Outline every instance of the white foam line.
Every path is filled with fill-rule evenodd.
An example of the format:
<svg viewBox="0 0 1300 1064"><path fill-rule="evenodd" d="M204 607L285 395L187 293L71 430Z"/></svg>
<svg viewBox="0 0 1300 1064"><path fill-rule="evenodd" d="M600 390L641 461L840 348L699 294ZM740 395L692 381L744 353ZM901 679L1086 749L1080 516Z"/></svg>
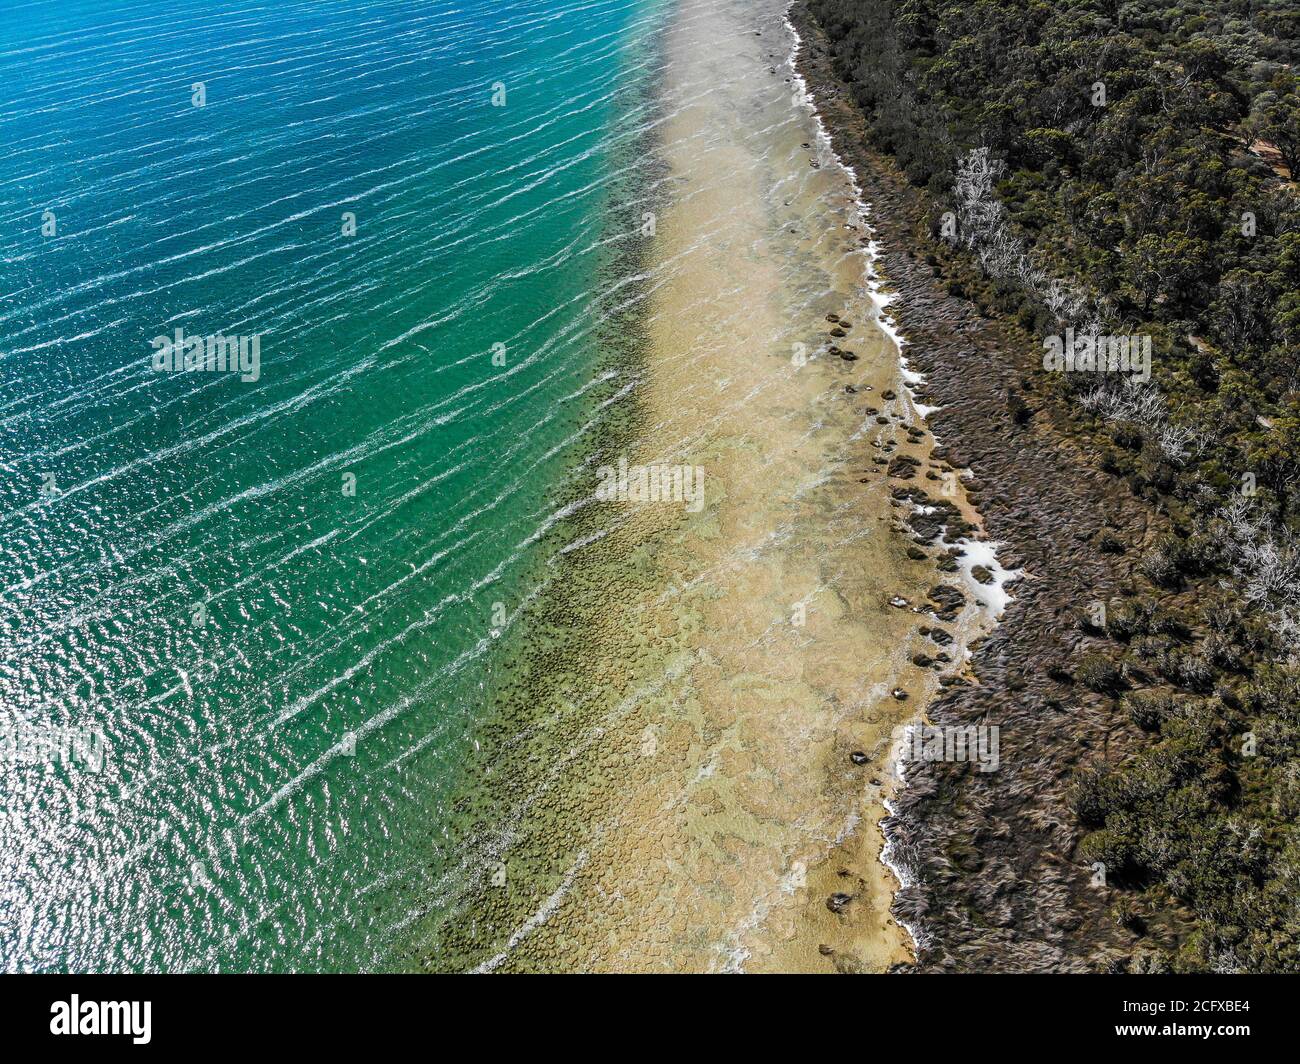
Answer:
<svg viewBox="0 0 1300 1064"><path fill-rule="evenodd" d="M972 539L963 537L951 545L962 550L963 554L957 561L963 577L971 592L977 596L985 614L994 620L999 619L1013 598L1006 589L1005 585L1023 576L1023 570L1007 570L998 560L996 551L1003 543ZM985 567L993 575L993 583L987 584L977 581L971 571L977 565Z"/></svg>
<svg viewBox="0 0 1300 1064"><path fill-rule="evenodd" d="M791 21L788 6L782 20L794 40L788 60L800 98L810 111L816 125L818 145L823 155L830 158L848 177L859 222L866 228L870 239L864 249L867 268L869 294L876 309L876 323L896 345L903 387L914 410L923 420L941 407L918 403L915 390L925 383L924 376L910 367L902 351L907 341L886 309L899 296L883 290L883 280L877 267L882 248L868 219L871 208L863 202L862 191L855 171L836 152L811 92L797 65L797 57L803 45L802 38ZM965 552L959 562L964 580L988 601L982 609L993 621L998 619L1012 598L1003 586L1022 574L1021 570L1007 571L996 559L996 548L1002 544L965 539L954 544ZM885 840L880 859L903 889L915 884L918 879L896 858L894 838L882 828ZM890 914L909 935L917 956L929 940L924 930ZM979 584L970 572L976 564L984 565L995 576L993 585ZM901 755L894 768L901 789L906 783ZM883 803L889 816L896 816L895 806L886 798ZM915 725L909 725L904 733L909 736ZM939 544L948 546L940 535Z"/></svg>
<svg viewBox="0 0 1300 1064"><path fill-rule="evenodd" d="M790 20L788 7L782 21L794 39L788 60L801 102L809 110L816 127L816 138L821 154L831 160L848 178L858 221L866 230L870 239L863 252L867 270L867 290L876 311L876 323L895 345L904 386L913 407L923 419L940 408L917 403L915 388L924 384L924 376L910 369L902 350L908 342L886 308L898 298L897 294L885 291L883 280L877 265L882 252L882 245L876 240L874 227L870 223L871 206L865 203L856 172L834 149L832 139L817 108L813 95L797 66L797 56L803 44L801 36Z"/></svg>

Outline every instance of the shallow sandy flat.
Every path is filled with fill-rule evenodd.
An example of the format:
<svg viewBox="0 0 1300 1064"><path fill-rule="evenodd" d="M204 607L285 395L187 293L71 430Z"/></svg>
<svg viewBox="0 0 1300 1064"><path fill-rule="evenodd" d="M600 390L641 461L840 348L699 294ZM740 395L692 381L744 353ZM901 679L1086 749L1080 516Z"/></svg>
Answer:
<svg viewBox="0 0 1300 1064"><path fill-rule="evenodd" d="M507 898L484 918L510 937L485 968L565 970L879 970L908 957L908 938L888 915L894 880L879 859L892 732L919 712L939 674L911 665L924 617L889 604L895 595L917 604L941 577L930 560L911 560L879 455L906 452L925 461L931 438L911 444L899 424L922 424L905 397L895 342L874 323L864 236L849 177L818 138L814 115L798 99L788 60L793 41L776 3L682 0L667 42L662 153L668 168L666 206L655 219L642 426L624 458L631 464L669 463L703 469L707 504L696 514L680 504L602 503L610 512L583 589L572 586L576 622L588 626L580 684L575 700L602 704L598 719L537 759L548 783L517 828L516 851L551 867L527 914ZM827 313L851 322L846 338L831 338ZM826 353L831 342L859 356L850 363ZM835 893L851 899L834 913L826 902Z"/></svg>

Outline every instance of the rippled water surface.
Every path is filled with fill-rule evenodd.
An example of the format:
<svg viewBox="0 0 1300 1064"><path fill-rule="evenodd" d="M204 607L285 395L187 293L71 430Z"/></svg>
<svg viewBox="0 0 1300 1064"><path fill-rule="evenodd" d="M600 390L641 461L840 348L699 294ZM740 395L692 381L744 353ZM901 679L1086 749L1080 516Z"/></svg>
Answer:
<svg viewBox="0 0 1300 1064"><path fill-rule="evenodd" d="M878 859L889 737L938 680L919 668L916 618L889 601L921 601L940 575L913 551L883 469L896 451L926 462L930 446L882 312L864 213L794 71L784 0L540 0L64 3L19 6L0 29L0 703L9 742L0 761L0 967L13 969L490 970L826 970L828 951L879 971L908 953L888 911L893 881ZM600 467L621 462L698 470L699 505L637 505L598 497ZM155 337L256 336L259 364L242 373L155 369ZM851 881L857 902L843 919L824 900ZM848 751L880 755L868 772Z"/></svg>
<svg viewBox="0 0 1300 1064"><path fill-rule="evenodd" d="M633 382L611 333L634 257L654 61L665 5L654 0L86 2L6 3L0 38L0 703L9 732L56 738L65 727L105 737L100 772L83 756L12 756L0 762L0 966L11 969L359 969L404 967L419 925L452 911L484 861L466 863L453 803L491 688L508 664L517 620L567 543L554 529L592 439L620 410ZM154 372L152 337L183 332L259 337L257 374Z"/></svg>

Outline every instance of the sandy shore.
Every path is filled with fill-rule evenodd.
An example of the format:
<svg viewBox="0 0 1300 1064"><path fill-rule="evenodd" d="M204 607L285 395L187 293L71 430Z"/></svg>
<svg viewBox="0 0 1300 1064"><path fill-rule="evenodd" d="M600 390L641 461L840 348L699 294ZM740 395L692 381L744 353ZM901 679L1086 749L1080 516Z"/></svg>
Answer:
<svg viewBox="0 0 1300 1064"><path fill-rule="evenodd" d="M498 889L484 891L461 946L482 970L881 971L910 957L910 940L889 913L897 883L881 861L880 821L892 786L891 738L964 663L963 642L990 624L964 574L938 570L943 551L917 549L899 487L926 481L935 495L944 466L931 460L933 441L909 397L895 342L876 320L867 232L849 173L839 166L790 67L794 39L777 1L681 0L666 40L661 154L667 169L650 258L645 371L637 430L619 456L632 465L664 463L703 470L706 505L605 503L563 579L563 606L552 605L552 645L538 652L525 686L533 724L520 708L506 732L529 733L526 753L510 738L492 746L495 770L526 798L502 843ZM944 581L962 586L965 605L940 626L926 597ZM949 503L975 521L958 482ZM936 627L955 638L940 646L920 633Z"/></svg>

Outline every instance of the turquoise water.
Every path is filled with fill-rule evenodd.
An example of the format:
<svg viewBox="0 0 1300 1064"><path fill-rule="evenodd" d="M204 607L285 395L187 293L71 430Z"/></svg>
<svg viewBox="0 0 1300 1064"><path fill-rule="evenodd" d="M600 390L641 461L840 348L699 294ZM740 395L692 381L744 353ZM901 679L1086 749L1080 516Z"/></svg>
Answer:
<svg viewBox="0 0 1300 1064"><path fill-rule="evenodd" d="M554 534L567 487L591 439L634 383L606 339L646 188L640 153L652 109L653 49L666 11L663 0L403 2L2 2L0 29L0 723L14 736L81 735L82 752L0 758L0 967L11 970L349 970L405 967L417 928L455 914L467 876L454 826L457 785L518 627L564 537ZM242 372L156 372L152 338L185 334L257 337L258 363Z"/></svg>

